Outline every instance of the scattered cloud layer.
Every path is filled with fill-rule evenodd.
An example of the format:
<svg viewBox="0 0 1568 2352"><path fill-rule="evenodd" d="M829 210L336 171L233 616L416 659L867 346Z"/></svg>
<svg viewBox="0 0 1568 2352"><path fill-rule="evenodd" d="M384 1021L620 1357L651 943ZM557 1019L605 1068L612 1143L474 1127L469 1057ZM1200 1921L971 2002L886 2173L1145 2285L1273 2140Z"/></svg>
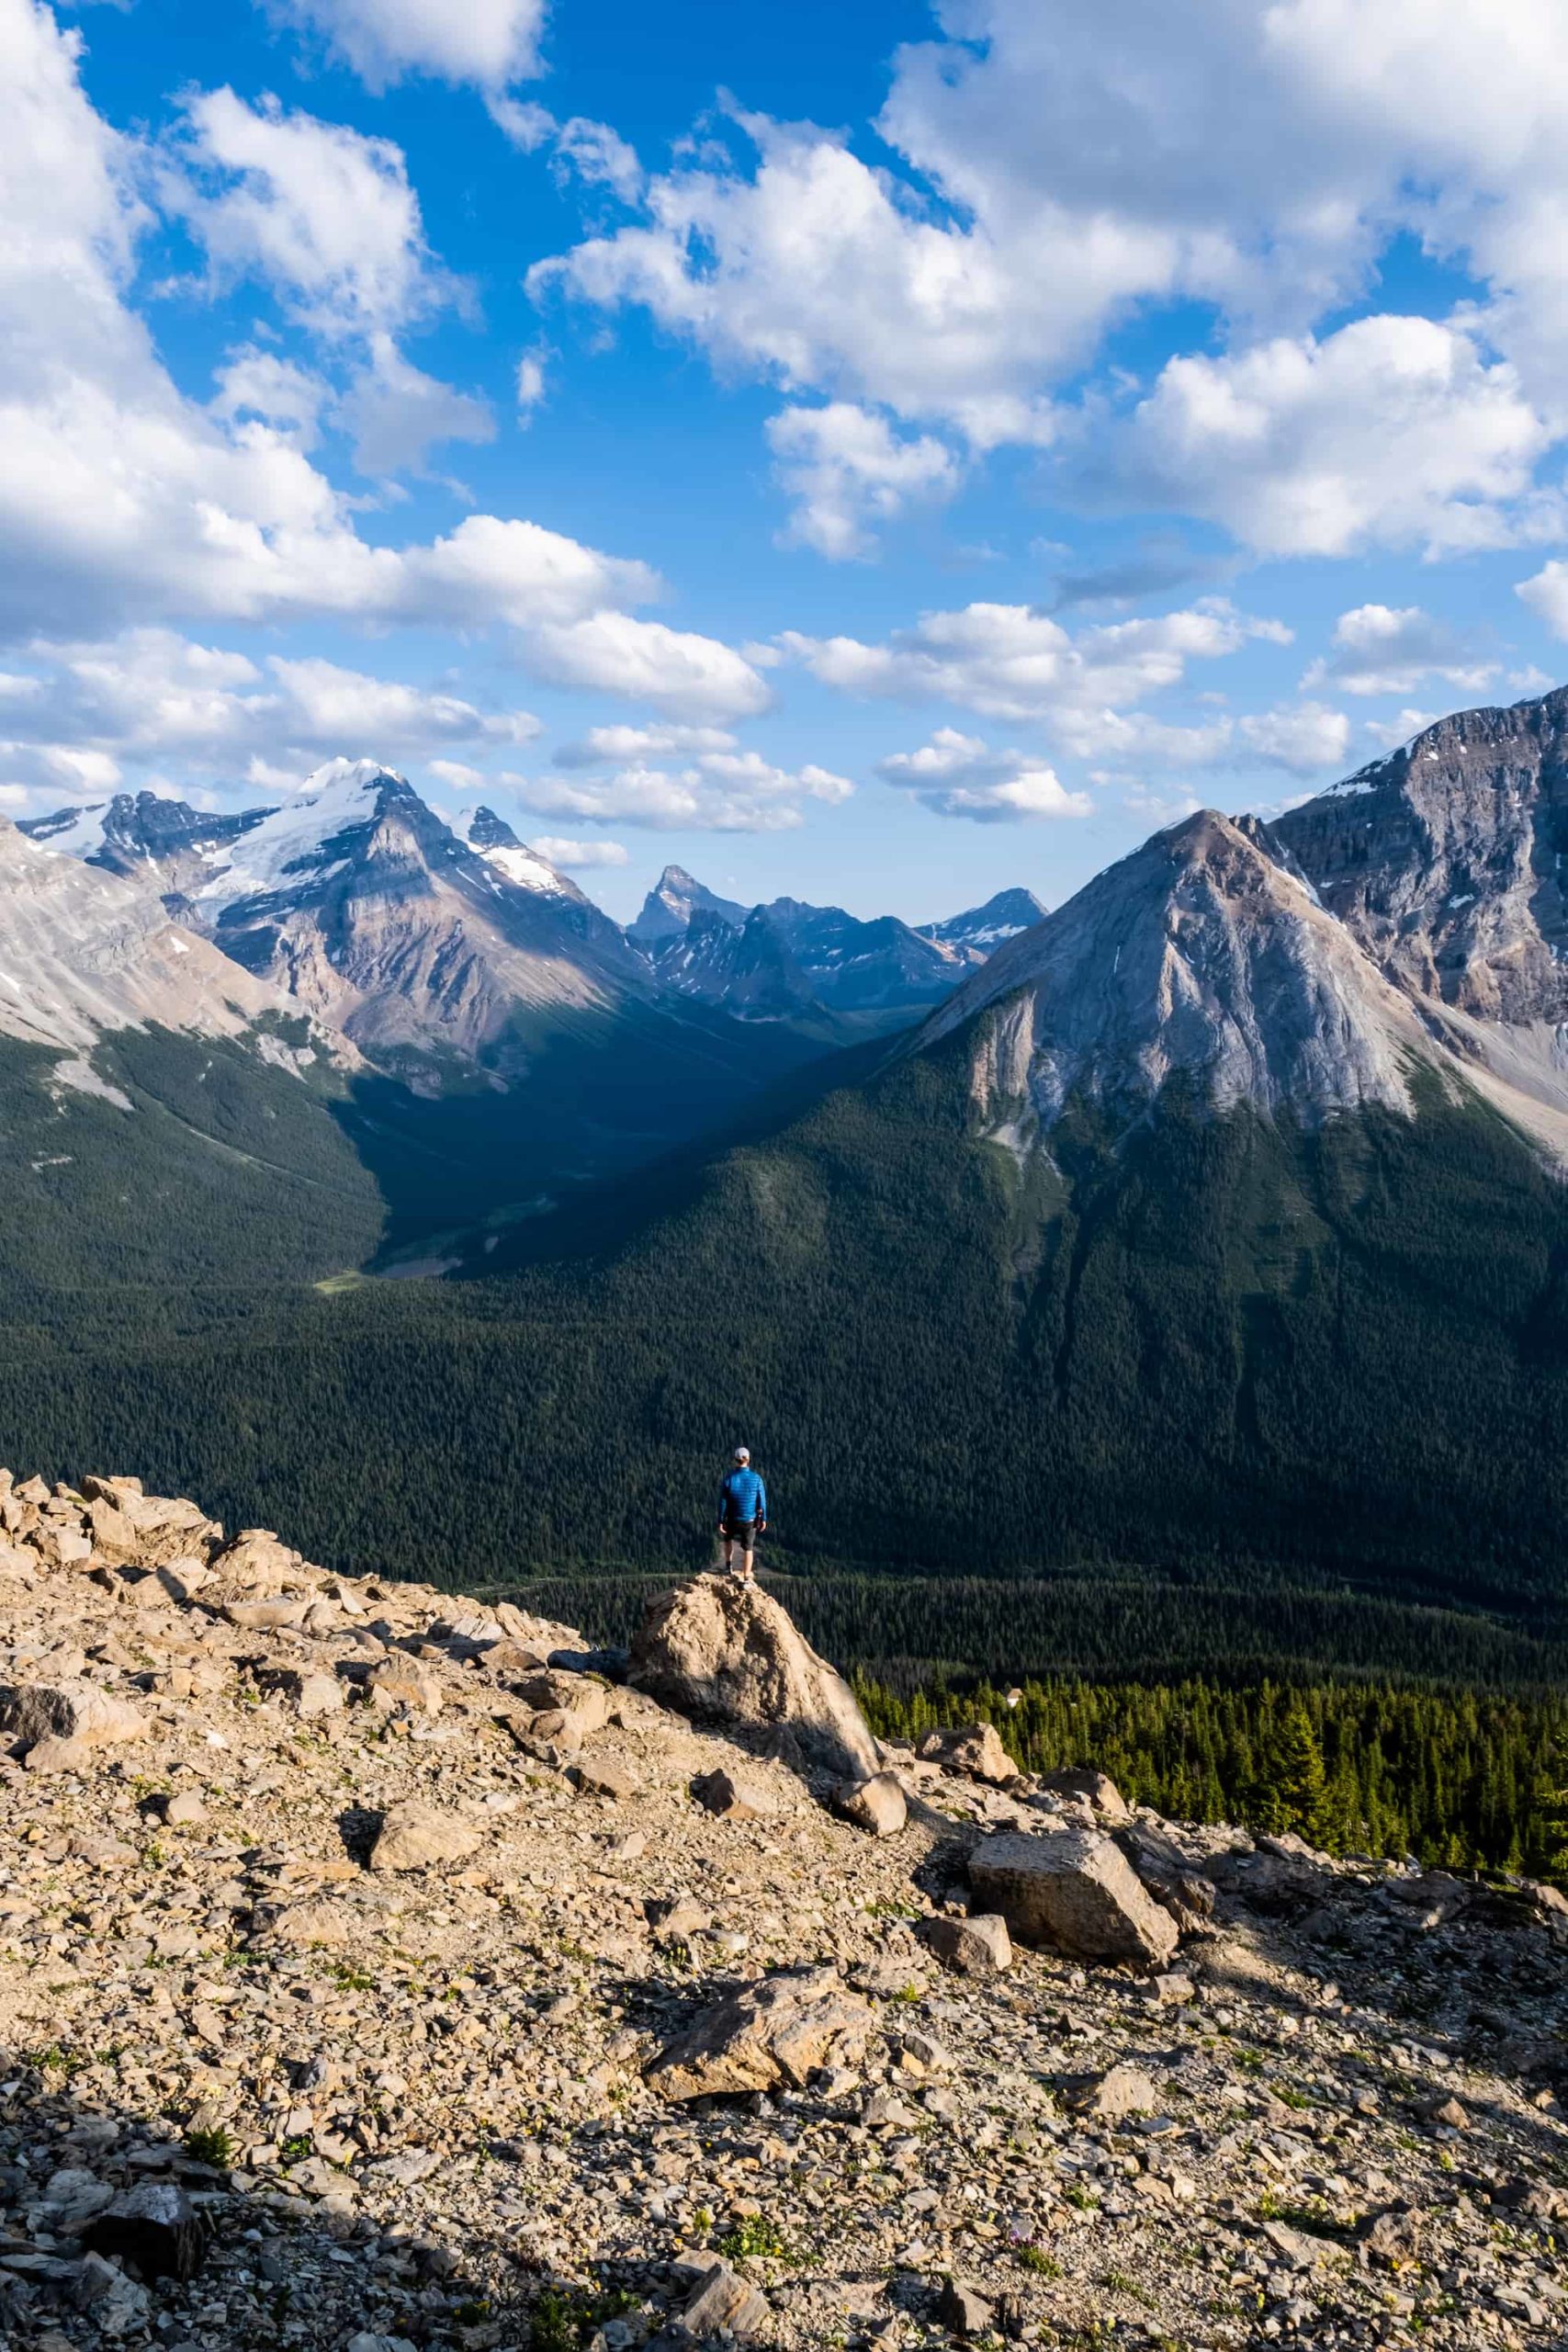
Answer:
<svg viewBox="0 0 1568 2352"><path fill-rule="evenodd" d="M833 807L850 798L854 788L852 780L813 763L793 770L777 767L755 751L722 747L698 752L678 768L656 767L637 758L600 776L585 773L586 762L573 774L505 777L508 787L525 808L546 816L596 823L618 823L655 831L695 830L726 832L766 832L794 830L803 822L803 802Z"/></svg>
<svg viewBox="0 0 1568 2352"><path fill-rule="evenodd" d="M1342 614L1336 624L1329 652L1312 665L1303 682L1306 690L1325 685L1357 696L1409 695L1428 680L1439 680L1460 693L1481 693L1498 676L1499 663L1480 650L1472 639L1417 606L1396 608L1368 603Z"/></svg>
<svg viewBox="0 0 1568 2352"><path fill-rule="evenodd" d="M936 814L987 823L1080 817L1092 813L1093 802L1089 793L1067 791L1052 769L1015 751L992 751L984 741L942 727L917 752L889 755L877 763L877 772L887 783L908 791Z"/></svg>
<svg viewBox="0 0 1568 2352"><path fill-rule="evenodd" d="M423 75L496 92L537 72L538 45L547 15L545 0L265 0L275 20L312 34L376 91L411 76Z"/></svg>
<svg viewBox="0 0 1568 2352"><path fill-rule="evenodd" d="M523 710L483 711L458 695L354 671L317 657L268 656L260 665L242 652L197 643L168 629L151 628L126 632L105 643L33 647L27 666L0 674L0 777L8 784L73 797L74 763L90 762L79 781L90 792L118 788L130 768L144 782L149 774L227 783L241 775L297 777L344 746L394 763L412 762L441 746L463 743L511 749L539 735L540 721Z"/></svg>
<svg viewBox="0 0 1568 2352"><path fill-rule="evenodd" d="M894 632L880 643L787 632L779 639L782 651L825 684L859 695L946 702L994 718L1059 719L1128 704L1181 681L1190 662L1231 655L1258 637L1288 643L1291 633L1277 622L1250 618L1222 599L1210 599L1184 611L1088 628L1075 638L1055 618L1026 605L976 603L956 611L927 613L913 628Z"/></svg>

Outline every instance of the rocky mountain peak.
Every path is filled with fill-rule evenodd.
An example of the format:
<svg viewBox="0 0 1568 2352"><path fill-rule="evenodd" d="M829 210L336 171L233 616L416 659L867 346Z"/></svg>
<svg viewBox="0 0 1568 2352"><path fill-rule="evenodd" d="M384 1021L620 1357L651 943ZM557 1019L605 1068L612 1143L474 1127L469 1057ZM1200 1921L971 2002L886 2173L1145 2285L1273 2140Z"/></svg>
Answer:
<svg viewBox="0 0 1568 2352"><path fill-rule="evenodd" d="M88 1048L104 1033L152 1023L209 1036L238 1036L258 1020L289 1009L276 989L235 967L208 944L171 920L157 894L127 878L41 846L8 820L0 818L0 1034L54 1047ZM74 1056L60 1069L64 1080L98 1091L89 1064Z"/></svg>
<svg viewBox="0 0 1568 2352"><path fill-rule="evenodd" d="M1269 1114L1286 1110L1306 1123L1371 1104L1408 1112L1410 1058L1437 1057L1413 1011L1368 962L1346 929L1240 826L1207 809L1153 838L998 953L918 1034L919 1045L976 1022L974 1080L976 1100L1017 1140L1052 1125L1074 1092L1134 1116L1180 1074L1217 1110L1247 1102Z"/></svg>
<svg viewBox="0 0 1568 2352"><path fill-rule="evenodd" d="M629 929L629 936L648 949L685 931L696 911L702 910L739 928L744 923L748 911L745 906L715 894L680 865L667 865Z"/></svg>
<svg viewBox="0 0 1568 2352"><path fill-rule="evenodd" d="M998 892L982 905L940 922L918 927L921 935L957 952L972 968L986 961L1005 941L1030 928L1047 912L1043 904L1028 888L1013 887Z"/></svg>
<svg viewBox="0 0 1568 2352"><path fill-rule="evenodd" d="M1459 712L1423 730L1406 746L1271 822L1268 832L1309 877L1323 899L1398 987L1483 1021L1559 1024L1568 1019L1568 692L1567 688L1509 707Z"/></svg>

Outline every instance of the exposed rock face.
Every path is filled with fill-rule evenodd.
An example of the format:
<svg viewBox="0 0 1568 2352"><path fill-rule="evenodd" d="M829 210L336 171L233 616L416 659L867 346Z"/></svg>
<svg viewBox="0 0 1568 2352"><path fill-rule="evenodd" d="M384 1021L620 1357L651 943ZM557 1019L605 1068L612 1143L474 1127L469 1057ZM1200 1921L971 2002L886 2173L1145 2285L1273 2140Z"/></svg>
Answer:
<svg viewBox="0 0 1568 2352"><path fill-rule="evenodd" d="M972 1089L977 1117L1015 1150L1052 1126L1075 1091L1130 1120L1174 1078L1185 1079L1200 1100L1221 1111L1245 1102L1270 1114L1286 1108L1305 1124L1371 1104L1404 1114L1412 1107L1407 1071L1412 1058L1438 1066L1443 1058L1405 1000L1373 969L1344 926L1317 904L1311 890L1228 820L1202 811L1107 869L1064 906L1004 947L917 1034L916 1045L930 1045L973 1022Z"/></svg>
<svg viewBox="0 0 1568 2352"><path fill-rule="evenodd" d="M545 892L513 882L483 851L462 841L400 776L370 762L340 760L316 771L299 797L230 844L224 858L189 901L188 917L244 967L275 978L296 999L384 1061L402 1049L444 1048L467 1060L506 1058L504 1041L519 1009L609 1012L622 996L646 992L646 980L615 925L562 876L558 891Z"/></svg>
<svg viewBox="0 0 1568 2352"><path fill-rule="evenodd" d="M881 1769L876 1747L848 1684L809 1647L783 1608L760 1588L735 1578L705 1575L649 1602L632 1645L628 1679L666 1706L756 1726L786 1728L812 1761L840 1778L869 1779Z"/></svg>
<svg viewBox="0 0 1568 2352"><path fill-rule="evenodd" d="M1482 1019L1518 1024L1568 1021L1568 688L1542 698L1452 715L1422 731L1409 745L1269 824L1268 834L1313 882L1323 900L1391 978L1412 996L1434 998Z"/></svg>
<svg viewBox="0 0 1568 2352"><path fill-rule="evenodd" d="M1171 1915L1149 1897L1116 1845L1100 1833L1066 1830L1044 1837L1006 1834L986 1839L969 1855L968 1875L976 1895L1004 1917L1013 1935L1025 1943L1043 1943L1084 1958L1132 1960L1146 1966L1164 1965L1176 1949L1179 1932Z"/></svg>
<svg viewBox="0 0 1568 2352"><path fill-rule="evenodd" d="M833 1969L808 1968L765 1978L708 2011L686 2032L666 2046L646 2069L647 2080L663 2098L675 2102L719 2093L766 2091L783 2083L802 2089L815 2070L831 2065L854 2067L862 2061L874 2021L868 2004L846 1989Z"/></svg>
<svg viewBox="0 0 1568 2352"><path fill-rule="evenodd" d="M40 846L0 817L0 1034L69 1051L73 1058L60 1068L62 1082L96 1091L73 1058L106 1032L152 1023L213 1037L240 1037L263 1019L299 1009L265 978L237 968L223 955L172 921L154 890ZM316 1048L353 1063L352 1051L321 1029Z"/></svg>
<svg viewBox="0 0 1568 2352"><path fill-rule="evenodd" d="M738 928L724 912L698 907L683 932L670 933L655 951L655 969L662 985L714 1005L721 1005L737 1017L751 1020L807 1020L822 1012L809 981L762 909L753 910Z"/></svg>
<svg viewBox="0 0 1568 2352"><path fill-rule="evenodd" d="M20 820L18 829L41 846L74 856L104 870L144 883L152 868L162 895L180 894L210 877L214 857L271 814L265 806L235 812L204 811L175 798L143 790L138 794L121 793L104 802L62 809L45 817Z"/></svg>
<svg viewBox="0 0 1568 2352"><path fill-rule="evenodd" d="M642 909L630 927L630 937L648 948L683 934L698 912L713 915L738 931L745 923L748 910L742 904L718 897L681 866L669 864L645 899Z"/></svg>

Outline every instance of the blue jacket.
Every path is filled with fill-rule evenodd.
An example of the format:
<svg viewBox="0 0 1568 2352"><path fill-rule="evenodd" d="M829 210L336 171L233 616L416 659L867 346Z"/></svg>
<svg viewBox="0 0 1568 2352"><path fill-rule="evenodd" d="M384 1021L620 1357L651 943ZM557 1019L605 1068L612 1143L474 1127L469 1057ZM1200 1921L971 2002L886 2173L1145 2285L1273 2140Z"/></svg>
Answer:
<svg viewBox="0 0 1568 2352"><path fill-rule="evenodd" d="M745 1522L766 1517L767 1508L765 1485L760 1475L749 1466L737 1466L726 1477L721 1487L720 1520Z"/></svg>

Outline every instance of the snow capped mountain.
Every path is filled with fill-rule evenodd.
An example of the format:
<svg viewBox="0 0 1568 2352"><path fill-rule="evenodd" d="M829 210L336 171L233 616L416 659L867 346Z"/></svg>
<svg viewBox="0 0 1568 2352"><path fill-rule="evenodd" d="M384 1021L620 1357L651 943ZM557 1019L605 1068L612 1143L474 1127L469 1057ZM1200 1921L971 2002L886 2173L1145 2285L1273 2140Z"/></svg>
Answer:
<svg viewBox="0 0 1568 2352"><path fill-rule="evenodd" d="M613 1009L626 995L645 996L648 977L616 926L572 886L543 868L552 887L540 888L528 853L492 819L488 848L472 847L428 807L404 778L371 761L338 759L317 770L297 798L272 811L215 855L207 879L190 894L190 916L246 968L266 974L377 1057L400 1067L408 1055L445 1051L504 1076L520 1074L530 1056L517 1027L519 1013Z"/></svg>
<svg viewBox="0 0 1568 2352"><path fill-rule="evenodd" d="M716 915L738 930L746 921L748 910L740 904L716 896L679 865L668 865L645 899L642 909L629 929L629 935L642 946L652 949L664 941L683 933L697 910Z"/></svg>
<svg viewBox="0 0 1568 2352"><path fill-rule="evenodd" d="M202 877L214 856L263 820L268 812L263 807L229 814L199 810L187 803L144 790L137 795L120 794L107 801L62 809L46 817L20 820L19 830L36 842L117 874L153 878L166 896Z"/></svg>
<svg viewBox="0 0 1568 2352"><path fill-rule="evenodd" d="M553 896L582 898L583 894L537 853L522 842L513 828L487 807L479 806L461 812L453 821L453 829L460 838L517 887L537 890Z"/></svg>
<svg viewBox="0 0 1568 2352"><path fill-rule="evenodd" d="M0 1034L70 1052L73 1057L59 1073L69 1083L94 1085L84 1055L104 1033L154 1024L209 1037L237 1037L264 1017L293 1010L277 989L237 967L206 941L172 921L156 895L125 878L51 850L0 819ZM275 1036L263 1043L266 1059L288 1059ZM333 1041L321 1038L320 1050L336 1051Z"/></svg>
<svg viewBox="0 0 1568 2352"><path fill-rule="evenodd" d="M938 922L918 927L920 935L955 951L971 968L984 963L1003 943L1039 922L1047 911L1043 904L1027 888L1016 887L998 892L983 905Z"/></svg>

